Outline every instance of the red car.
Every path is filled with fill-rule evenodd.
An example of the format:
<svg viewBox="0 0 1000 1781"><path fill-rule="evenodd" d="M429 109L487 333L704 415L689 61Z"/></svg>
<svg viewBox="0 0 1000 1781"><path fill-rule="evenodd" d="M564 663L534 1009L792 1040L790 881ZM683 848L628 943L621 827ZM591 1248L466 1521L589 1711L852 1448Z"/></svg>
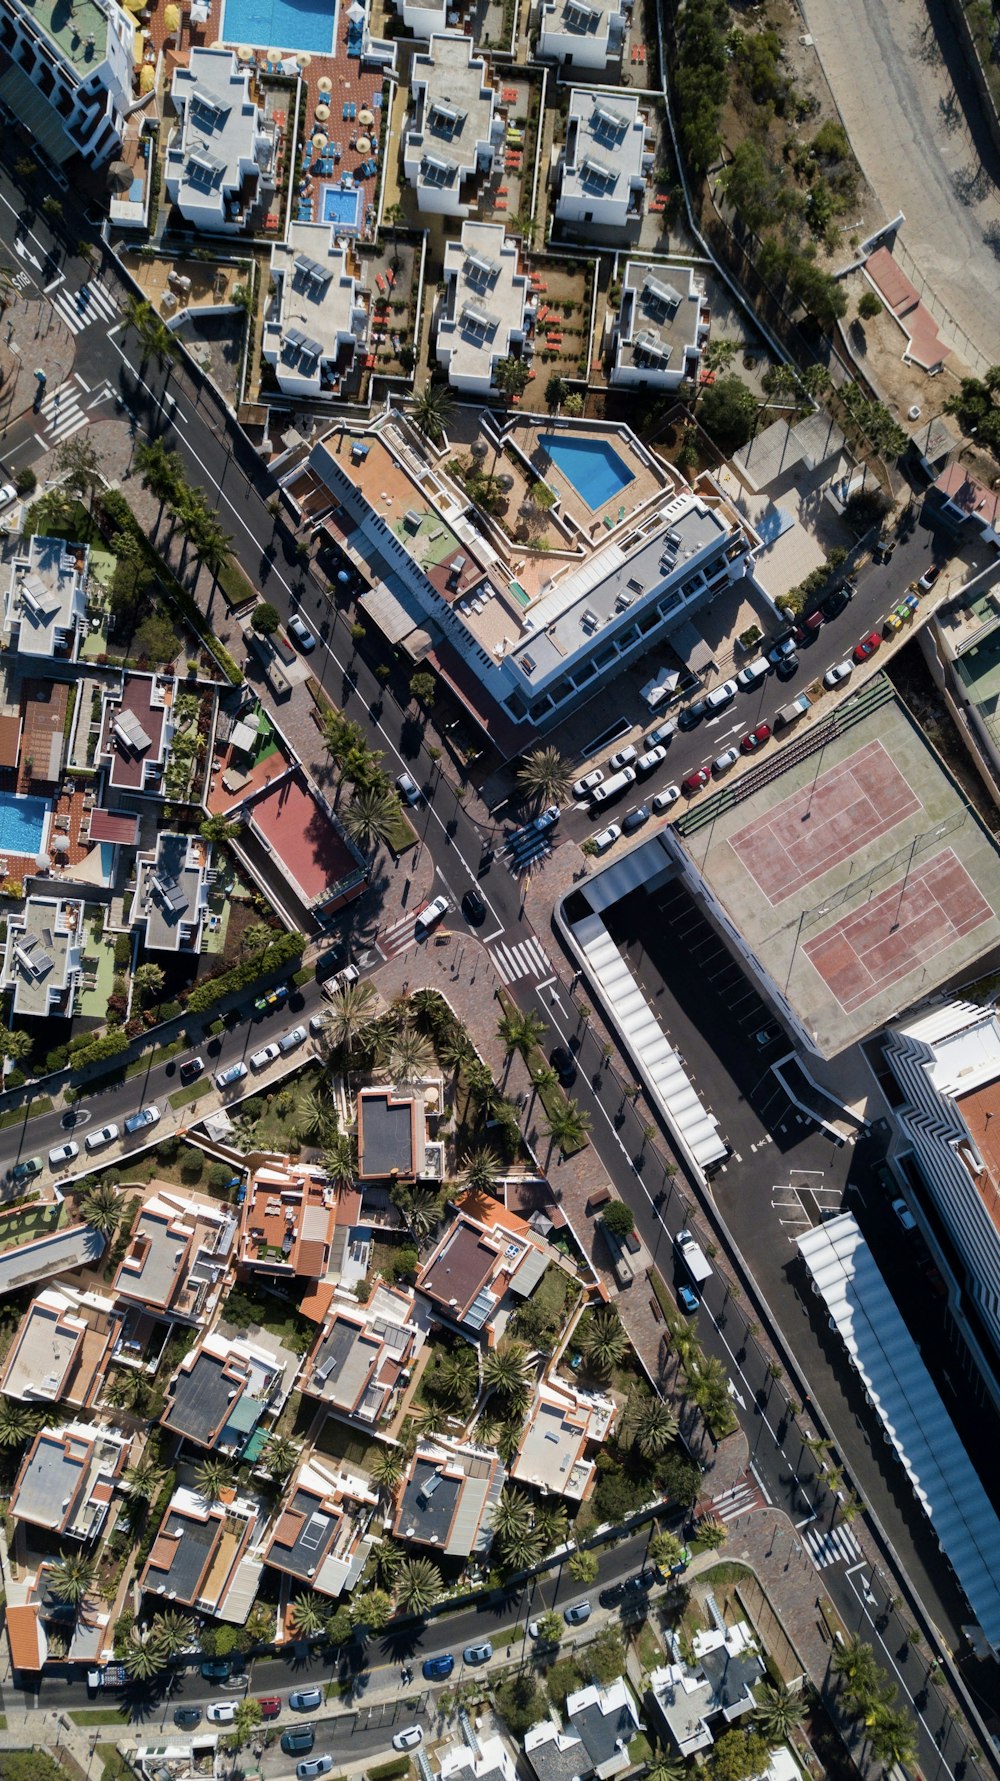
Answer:
<svg viewBox="0 0 1000 1781"><path fill-rule="evenodd" d="M263 1720L267 1721L275 1719L280 1715L282 1704L280 1697L258 1697L257 1704L260 1706Z"/></svg>
<svg viewBox="0 0 1000 1781"><path fill-rule="evenodd" d="M741 752L745 754L751 754L770 739L771 733L771 727L765 722L761 722L755 729L743 736L740 743Z"/></svg>
<svg viewBox="0 0 1000 1781"><path fill-rule="evenodd" d="M856 664L861 664L868 660L880 647L881 639L878 632L872 631L857 644L853 651L853 659Z"/></svg>
<svg viewBox="0 0 1000 1781"><path fill-rule="evenodd" d="M795 640L800 646L807 645L813 641L824 622L824 614L817 609L796 626L794 633Z"/></svg>
<svg viewBox="0 0 1000 1781"><path fill-rule="evenodd" d="M711 773L709 767L701 767L682 780L682 790L689 796L694 794L708 783L711 777Z"/></svg>

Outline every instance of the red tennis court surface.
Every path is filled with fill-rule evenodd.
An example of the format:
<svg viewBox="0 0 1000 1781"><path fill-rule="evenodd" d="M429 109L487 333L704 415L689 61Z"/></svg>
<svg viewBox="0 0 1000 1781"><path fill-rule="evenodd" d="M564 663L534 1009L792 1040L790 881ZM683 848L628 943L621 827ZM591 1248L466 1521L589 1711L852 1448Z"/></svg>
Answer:
<svg viewBox="0 0 1000 1781"><path fill-rule="evenodd" d="M321 806L298 777L294 775L283 780L253 803L251 812L254 824L269 844L276 858L283 863L307 905L311 907L342 880L358 870L356 860Z"/></svg>
<svg viewBox="0 0 1000 1781"><path fill-rule="evenodd" d="M814 783L790 795L770 811L730 837L730 845L773 906L779 904L923 807L881 744L877 739L819 776Z"/></svg>
<svg viewBox="0 0 1000 1781"><path fill-rule="evenodd" d="M949 946L994 915L956 854L948 847L804 945L804 951L845 1011L850 1013L945 950Z"/></svg>

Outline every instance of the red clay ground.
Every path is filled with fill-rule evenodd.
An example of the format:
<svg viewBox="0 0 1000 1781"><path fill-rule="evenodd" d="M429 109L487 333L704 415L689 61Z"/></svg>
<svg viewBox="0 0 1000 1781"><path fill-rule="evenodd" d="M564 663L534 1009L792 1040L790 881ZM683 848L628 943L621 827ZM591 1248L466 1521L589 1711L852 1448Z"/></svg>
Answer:
<svg viewBox="0 0 1000 1781"><path fill-rule="evenodd" d="M803 946L806 954L845 1011L850 1013L948 948L954 942L991 918L992 912L954 851L947 847Z"/></svg>
<svg viewBox="0 0 1000 1781"><path fill-rule="evenodd" d="M882 836L921 808L920 802L879 741L874 741L775 806L766 818L759 818L730 837L730 845L772 905L776 906L868 844Z"/></svg>

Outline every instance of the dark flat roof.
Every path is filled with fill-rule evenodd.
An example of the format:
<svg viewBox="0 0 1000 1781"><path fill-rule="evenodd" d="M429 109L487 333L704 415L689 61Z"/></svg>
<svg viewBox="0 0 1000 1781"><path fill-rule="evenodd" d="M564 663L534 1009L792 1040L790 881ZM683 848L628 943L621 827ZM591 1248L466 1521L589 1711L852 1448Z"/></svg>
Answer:
<svg viewBox="0 0 1000 1781"><path fill-rule="evenodd" d="M322 1500L313 1492L299 1487L281 1515L266 1561L306 1580L315 1575L335 1537L342 1517L336 1512L330 1513L321 1507Z"/></svg>
<svg viewBox="0 0 1000 1781"><path fill-rule="evenodd" d="M483 1234L472 1224L460 1219L448 1234L439 1252L420 1279L420 1289L447 1307L454 1299L459 1314L471 1304L479 1290L491 1276L497 1260L496 1250L484 1240Z"/></svg>
<svg viewBox="0 0 1000 1781"><path fill-rule="evenodd" d="M380 1179L390 1176L394 1171L401 1176L411 1176L414 1171L412 1120L412 1101L408 1098L397 1102L388 1090L383 1094L362 1093L358 1101L359 1127L358 1141L359 1179Z"/></svg>
<svg viewBox="0 0 1000 1781"><path fill-rule="evenodd" d="M145 1588L159 1587L176 1593L178 1599L186 1604L195 1601L210 1558L221 1532L222 1523L214 1517L205 1522L170 1511L151 1551ZM181 1537L169 1539L173 1549L168 1569L161 1568L167 1553L165 1538L175 1534Z"/></svg>
<svg viewBox="0 0 1000 1781"><path fill-rule="evenodd" d="M178 1375L163 1417L164 1424L202 1446L210 1448L228 1419L236 1400L230 1396L238 1382L223 1370L223 1362L214 1355L202 1352L196 1358L189 1371L182 1369Z"/></svg>
<svg viewBox="0 0 1000 1781"><path fill-rule="evenodd" d="M761 1666L756 1658L747 1659L738 1655L731 1655L724 1646L706 1653L700 1659L701 1669L712 1688L720 1707L725 1710L738 1703L760 1678Z"/></svg>
<svg viewBox="0 0 1000 1781"><path fill-rule="evenodd" d="M636 1734L637 1728L632 1714L623 1706L606 1713L602 1712L599 1703L576 1710L570 1718L571 1729L580 1736L595 1769L607 1762L618 1752L621 1743L627 1745Z"/></svg>
<svg viewBox="0 0 1000 1781"><path fill-rule="evenodd" d="M443 1549L446 1545L463 1482L460 1478L439 1475L439 1463L418 1457L403 1493L397 1525L402 1534L412 1526L415 1530L414 1537L427 1542L436 1541ZM436 1481L428 1496L427 1488L435 1477Z"/></svg>

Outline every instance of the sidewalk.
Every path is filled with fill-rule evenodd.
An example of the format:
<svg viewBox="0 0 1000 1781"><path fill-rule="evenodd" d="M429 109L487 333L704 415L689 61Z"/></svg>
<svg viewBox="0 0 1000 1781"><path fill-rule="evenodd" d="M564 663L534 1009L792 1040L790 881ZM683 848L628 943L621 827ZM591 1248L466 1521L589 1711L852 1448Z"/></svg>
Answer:
<svg viewBox="0 0 1000 1781"><path fill-rule="evenodd" d="M7 432L19 418L31 412L38 388L34 372L38 368L45 372L45 393L52 394L72 371L75 354L75 336L44 297L14 288L0 322L0 431ZM45 425L39 416L39 431Z"/></svg>

